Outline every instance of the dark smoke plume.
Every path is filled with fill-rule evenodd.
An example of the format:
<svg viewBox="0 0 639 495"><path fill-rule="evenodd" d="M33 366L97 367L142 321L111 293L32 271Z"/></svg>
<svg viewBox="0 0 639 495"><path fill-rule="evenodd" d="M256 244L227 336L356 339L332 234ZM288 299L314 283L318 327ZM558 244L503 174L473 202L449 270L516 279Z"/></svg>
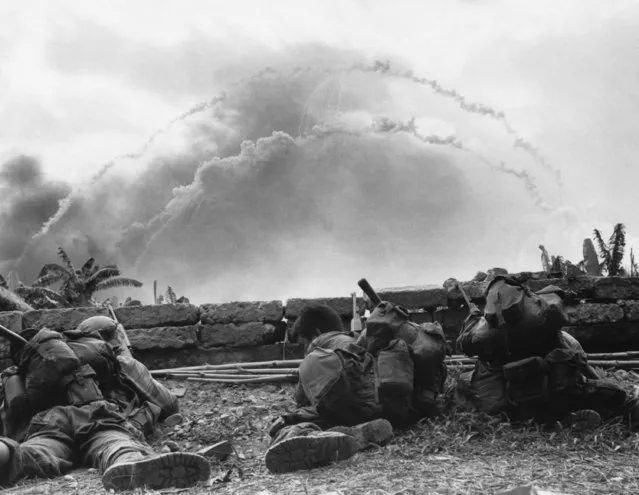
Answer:
<svg viewBox="0 0 639 495"><path fill-rule="evenodd" d="M33 235L37 233L45 222L57 212L60 203L70 192L70 188L66 183L49 181L45 179L40 162L35 157L20 155L8 160L0 166L0 244L0 261L12 260L18 257Z"/></svg>

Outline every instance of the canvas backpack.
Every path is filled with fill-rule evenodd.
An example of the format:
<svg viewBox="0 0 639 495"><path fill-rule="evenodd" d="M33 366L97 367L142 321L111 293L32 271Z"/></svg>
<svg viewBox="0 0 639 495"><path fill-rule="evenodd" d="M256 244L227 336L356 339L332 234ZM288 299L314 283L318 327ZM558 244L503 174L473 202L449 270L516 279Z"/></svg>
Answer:
<svg viewBox="0 0 639 495"><path fill-rule="evenodd" d="M488 286L485 293L486 303L484 310L484 317L491 328L504 330L508 351L512 355L516 357L527 357L531 355L543 355L559 345L559 332L562 326L567 325L567 318L563 308L562 300L563 292L558 288L550 286L536 293L510 277L498 276Z"/></svg>
<svg viewBox="0 0 639 495"><path fill-rule="evenodd" d="M437 395L442 392L447 373L447 369L444 362L446 354L446 343L442 327L438 322L420 324L410 321L410 315L406 309L390 302L383 301L374 308L366 322L366 327L360 336L358 343L374 356L378 355L381 350L387 348L393 340L400 339L407 344L414 367L414 404L417 409L425 411L434 407Z"/></svg>

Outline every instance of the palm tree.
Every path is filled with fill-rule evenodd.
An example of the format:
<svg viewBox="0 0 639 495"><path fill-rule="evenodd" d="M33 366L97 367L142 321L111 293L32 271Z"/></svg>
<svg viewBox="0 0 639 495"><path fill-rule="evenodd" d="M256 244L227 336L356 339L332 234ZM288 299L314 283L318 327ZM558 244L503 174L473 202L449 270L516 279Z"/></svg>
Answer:
<svg viewBox="0 0 639 495"><path fill-rule="evenodd" d="M625 271L622 266L625 246L625 227L621 222L614 226L613 232L606 244L601 234L597 229L594 229L593 234L594 239L597 243L599 248L599 255L602 260L601 268L606 271L608 276L618 276L623 275Z"/></svg>
<svg viewBox="0 0 639 495"><path fill-rule="evenodd" d="M63 264L48 264L44 265L33 287L47 287L57 283L62 283L58 291L61 297L71 306L77 307L92 306L96 302L91 298L95 292L120 287L142 287L142 283L134 279L122 277L118 268L114 265L100 266L95 264L95 258L89 258L80 269L76 269L64 249L60 247L58 252Z"/></svg>

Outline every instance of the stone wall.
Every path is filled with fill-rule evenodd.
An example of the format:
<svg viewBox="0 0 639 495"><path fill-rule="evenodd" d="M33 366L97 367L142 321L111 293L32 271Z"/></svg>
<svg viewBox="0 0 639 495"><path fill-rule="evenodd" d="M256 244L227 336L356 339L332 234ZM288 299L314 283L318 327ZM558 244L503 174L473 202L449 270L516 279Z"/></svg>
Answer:
<svg viewBox="0 0 639 495"><path fill-rule="evenodd" d="M195 305L186 304L125 307L115 309L117 318L126 328L136 356L150 368L159 368L200 364L299 358L301 354L300 346L293 343L283 343L287 327L292 325L306 303L321 302L333 307L342 317L345 328L349 326L352 304L350 296L318 299L289 299L284 303L276 301L242 302ZM559 286L570 294L572 303L566 307L571 322L565 329L579 340L588 352L639 350L639 279L610 277L547 278L546 273L522 273L513 275L536 291L548 285ZM453 343L468 312L461 294L450 280L439 288L417 286L379 290L380 298L405 306L417 323L436 321L441 323L448 339ZM26 328L46 326L56 330L74 329L84 319L94 315L108 315L103 308L74 308L76 309L0 312L0 324L18 332ZM481 308L484 302L484 292L489 282L490 277L480 281L463 282L462 286L473 301ZM0 365L10 364L8 343L0 337ZM357 298L357 306L361 315L371 305L367 298Z"/></svg>

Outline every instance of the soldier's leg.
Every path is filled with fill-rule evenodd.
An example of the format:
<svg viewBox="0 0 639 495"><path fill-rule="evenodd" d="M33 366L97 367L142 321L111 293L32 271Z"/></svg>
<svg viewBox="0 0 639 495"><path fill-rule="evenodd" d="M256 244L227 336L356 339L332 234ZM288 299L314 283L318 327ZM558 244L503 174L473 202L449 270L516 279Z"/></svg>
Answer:
<svg viewBox="0 0 639 495"><path fill-rule="evenodd" d="M42 477L49 478L61 475L69 471L74 467L75 451L73 438L72 421L68 415L65 407L54 407L35 416L30 423L25 442L19 443L6 437L0 437L0 448L4 453L4 465L0 467L0 485L6 486L14 483L24 477Z"/></svg>
<svg viewBox="0 0 639 495"><path fill-rule="evenodd" d="M105 488L117 491L131 490L145 486L150 489L160 489L172 487L182 488L194 485L199 481L206 481L210 475L210 466L206 458L196 454L180 452L157 455L147 443L138 429L126 423L109 403L96 403L84 407L76 425L76 438L80 446L80 453L85 463L94 466L102 473L102 481Z"/></svg>

